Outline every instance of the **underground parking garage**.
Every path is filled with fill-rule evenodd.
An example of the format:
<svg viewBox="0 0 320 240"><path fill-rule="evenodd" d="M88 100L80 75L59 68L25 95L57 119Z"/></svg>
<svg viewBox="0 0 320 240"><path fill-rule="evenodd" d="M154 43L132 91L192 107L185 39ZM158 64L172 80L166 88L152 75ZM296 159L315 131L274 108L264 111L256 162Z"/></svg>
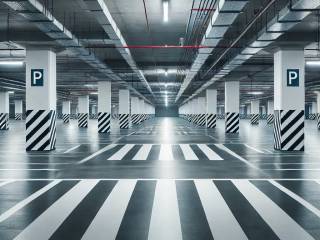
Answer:
<svg viewBox="0 0 320 240"><path fill-rule="evenodd" d="M299 240L320 239L320 58L320 0L56 0L0 0L0 240L7 240L135 239L162 240L260 240L264 239Z"/></svg>

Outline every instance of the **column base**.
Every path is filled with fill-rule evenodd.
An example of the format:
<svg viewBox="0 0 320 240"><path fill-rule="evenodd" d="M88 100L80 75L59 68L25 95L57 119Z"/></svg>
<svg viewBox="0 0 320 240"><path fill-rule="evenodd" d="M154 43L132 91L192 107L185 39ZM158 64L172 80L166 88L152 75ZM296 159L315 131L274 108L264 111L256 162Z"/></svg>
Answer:
<svg viewBox="0 0 320 240"><path fill-rule="evenodd" d="M22 120L22 113L16 113L15 116L15 120Z"/></svg>
<svg viewBox="0 0 320 240"><path fill-rule="evenodd" d="M320 129L320 113L318 113L317 116L317 127L319 131Z"/></svg>
<svg viewBox="0 0 320 240"><path fill-rule="evenodd" d="M120 129L128 129L129 127L129 123L130 115L128 114L119 114L119 123Z"/></svg>
<svg viewBox="0 0 320 240"><path fill-rule="evenodd" d="M267 119L267 124L273 124L274 120L274 114L268 114Z"/></svg>
<svg viewBox="0 0 320 240"><path fill-rule="evenodd" d="M311 120L315 120L316 118L316 114L312 114L314 113L310 114L309 115L308 119Z"/></svg>
<svg viewBox="0 0 320 240"><path fill-rule="evenodd" d="M215 128L216 126L216 122L217 118L216 114L207 114L206 117L206 127L209 128Z"/></svg>
<svg viewBox="0 0 320 240"><path fill-rule="evenodd" d="M111 114L107 112L99 112L98 115L98 132L101 133L110 133L111 127Z"/></svg>
<svg viewBox="0 0 320 240"><path fill-rule="evenodd" d="M70 114L63 114L62 117L64 123L69 123L70 121Z"/></svg>
<svg viewBox="0 0 320 240"><path fill-rule="evenodd" d="M88 126L88 122L89 114L87 113L78 113L78 127L81 128L87 128Z"/></svg>
<svg viewBox="0 0 320 240"><path fill-rule="evenodd" d="M131 117L131 123L134 124L138 124L139 122L139 114L132 114Z"/></svg>
<svg viewBox="0 0 320 240"><path fill-rule="evenodd" d="M27 110L26 115L26 151L47 151L54 150L56 141L56 110Z"/></svg>
<svg viewBox="0 0 320 240"><path fill-rule="evenodd" d="M304 151L304 111L298 110L275 110L274 131L274 143L275 143L274 147L276 150L291 151Z"/></svg>
<svg viewBox="0 0 320 240"><path fill-rule="evenodd" d="M251 114L251 122L250 120L251 124L252 125L258 125L259 123L260 114Z"/></svg>
<svg viewBox="0 0 320 240"><path fill-rule="evenodd" d="M226 113L225 128L225 132L228 133L238 133L239 131L239 125L240 121L239 117L239 113L232 112L228 112Z"/></svg>
<svg viewBox="0 0 320 240"><path fill-rule="evenodd" d="M9 113L0 113L0 130L8 130L9 128Z"/></svg>

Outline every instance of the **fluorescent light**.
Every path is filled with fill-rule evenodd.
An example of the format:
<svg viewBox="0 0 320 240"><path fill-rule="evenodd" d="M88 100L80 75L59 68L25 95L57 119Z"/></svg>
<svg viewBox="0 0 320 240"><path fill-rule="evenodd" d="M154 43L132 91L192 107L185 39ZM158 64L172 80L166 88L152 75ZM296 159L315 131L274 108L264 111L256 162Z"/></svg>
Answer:
<svg viewBox="0 0 320 240"><path fill-rule="evenodd" d="M168 74L168 70L165 70L165 75L167 78Z"/></svg>
<svg viewBox="0 0 320 240"><path fill-rule="evenodd" d="M253 92L248 92L248 94L255 95L261 95L264 93L260 91L251 91Z"/></svg>
<svg viewBox="0 0 320 240"><path fill-rule="evenodd" d="M14 91L8 91L9 94L14 94Z"/></svg>
<svg viewBox="0 0 320 240"><path fill-rule="evenodd" d="M25 63L22 61L0 61L0 65L4 65L9 66L7 65L12 66L21 66Z"/></svg>
<svg viewBox="0 0 320 240"><path fill-rule="evenodd" d="M169 14L169 5L168 1L163 1L163 20L164 22L168 22L169 18L168 16Z"/></svg>
<svg viewBox="0 0 320 240"><path fill-rule="evenodd" d="M89 94L94 95L98 95L98 92L92 92Z"/></svg>
<svg viewBox="0 0 320 240"><path fill-rule="evenodd" d="M308 61L307 60L306 65L311 66L320 66L320 61Z"/></svg>

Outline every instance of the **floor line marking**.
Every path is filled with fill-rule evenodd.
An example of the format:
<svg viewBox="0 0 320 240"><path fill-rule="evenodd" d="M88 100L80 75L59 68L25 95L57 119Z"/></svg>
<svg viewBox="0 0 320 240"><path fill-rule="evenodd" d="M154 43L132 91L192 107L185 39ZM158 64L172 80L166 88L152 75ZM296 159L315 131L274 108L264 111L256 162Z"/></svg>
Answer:
<svg viewBox="0 0 320 240"><path fill-rule="evenodd" d="M61 169L51 169L47 168L41 169L31 169L33 168L28 169L24 169L20 168L21 169L17 168L16 169L14 168L9 168L1 169L0 167L0 171L58 171Z"/></svg>
<svg viewBox="0 0 320 240"><path fill-rule="evenodd" d="M148 240L160 240L167 239L182 240L182 233L180 219L178 203L176 189L176 185L174 180L164 179L166 180L161 180L156 183L155 193L150 223L149 229Z"/></svg>
<svg viewBox="0 0 320 240"><path fill-rule="evenodd" d="M210 160L224 160L210 148L207 145L203 144L197 144L197 145L201 150L209 159Z"/></svg>
<svg viewBox="0 0 320 240"><path fill-rule="evenodd" d="M8 184L15 182L14 180L6 180L8 181L0 182L0 187L2 187Z"/></svg>
<svg viewBox="0 0 320 240"><path fill-rule="evenodd" d="M164 161L170 161L174 160L173 154L172 151L172 145L170 144L162 144L161 143L160 148L159 160Z"/></svg>
<svg viewBox="0 0 320 240"><path fill-rule="evenodd" d="M142 146L137 153L133 158L132 160L145 160L147 159L149 154L152 147L152 144L143 144Z"/></svg>
<svg viewBox="0 0 320 240"><path fill-rule="evenodd" d="M82 164L89 161L95 157L115 147L116 146L118 145L115 144L111 144L107 146L94 153L80 161L75 164Z"/></svg>
<svg viewBox="0 0 320 240"><path fill-rule="evenodd" d="M285 193L295 200L308 209L312 212L319 217L320 217L320 210L318 209L308 202L301 197L296 194L290 190L283 186L277 182L273 180L270 180L268 181L283 192Z"/></svg>
<svg viewBox="0 0 320 240"><path fill-rule="evenodd" d="M110 194L101 207L84 234L81 240L93 240L116 239L116 238L121 222L126 210L137 181L135 180L120 180L115 186Z"/></svg>
<svg viewBox="0 0 320 240"><path fill-rule="evenodd" d="M136 145L132 144L125 144L125 145L110 157L106 160L114 160L118 161L123 159L126 154Z"/></svg>
<svg viewBox="0 0 320 240"><path fill-rule="evenodd" d="M188 160L199 160L199 159L196 155L192 149L189 144L179 144L179 145L181 149L185 159Z"/></svg>
<svg viewBox="0 0 320 240"><path fill-rule="evenodd" d="M82 145L78 145L76 146L71 148L63 152L64 154L67 153L68 153L80 147Z"/></svg>
<svg viewBox="0 0 320 240"><path fill-rule="evenodd" d="M271 228L280 239L285 240L313 240L315 239L311 236L283 210L275 203L251 183L247 180L232 180L233 183L242 194Z"/></svg>
<svg viewBox="0 0 320 240"><path fill-rule="evenodd" d="M195 180L195 184L209 225L214 239L221 240L226 240L224 239L233 240L248 240L247 236L246 236L235 217L233 215L230 209L217 188L211 180Z"/></svg>
<svg viewBox="0 0 320 240"><path fill-rule="evenodd" d="M240 156L228 148L226 147L222 144L215 144L215 146L216 146L222 150L225 151L236 158L243 162L249 166L257 170L260 170L261 172L260 168L259 168L245 159Z"/></svg>
<svg viewBox="0 0 320 240"><path fill-rule="evenodd" d="M83 199L94 187L99 181L97 180L85 180L87 181L82 181L77 184L70 190L61 197L54 203L44 212L39 216L18 235L14 240L20 240L31 239L36 240L49 239L52 235L69 215L78 205Z"/></svg>
<svg viewBox="0 0 320 240"><path fill-rule="evenodd" d="M243 145L250 149L256 152L264 154L264 152L258 149L247 144L245 144Z"/></svg>
<svg viewBox="0 0 320 240"><path fill-rule="evenodd" d="M12 207L0 215L0 223L4 221L10 217L18 211L37 198L55 186L63 180L54 180L54 181L45 186L29 196Z"/></svg>

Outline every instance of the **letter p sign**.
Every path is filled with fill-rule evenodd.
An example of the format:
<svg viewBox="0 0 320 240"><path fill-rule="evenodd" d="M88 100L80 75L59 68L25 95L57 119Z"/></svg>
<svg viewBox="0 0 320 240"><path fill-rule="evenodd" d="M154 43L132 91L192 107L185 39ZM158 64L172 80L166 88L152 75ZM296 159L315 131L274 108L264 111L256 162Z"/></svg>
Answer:
<svg viewBox="0 0 320 240"><path fill-rule="evenodd" d="M290 87L299 87L299 69L288 69L287 72L287 86Z"/></svg>
<svg viewBox="0 0 320 240"><path fill-rule="evenodd" d="M31 86L43 86L44 72L44 70L42 69L31 69Z"/></svg>

